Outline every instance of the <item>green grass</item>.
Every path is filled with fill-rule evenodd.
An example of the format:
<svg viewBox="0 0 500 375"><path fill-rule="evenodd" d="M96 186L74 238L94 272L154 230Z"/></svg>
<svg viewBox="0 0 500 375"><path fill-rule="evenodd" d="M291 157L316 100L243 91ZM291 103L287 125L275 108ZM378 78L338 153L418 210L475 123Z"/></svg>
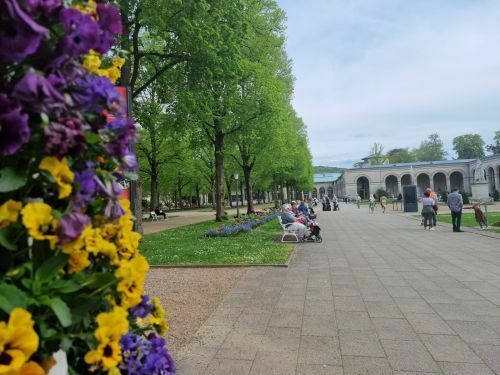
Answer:
<svg viewBox="0 0 500 375"><path fill-rule="evenodd" d="M462 214L462 226L467 227L479 227L475 219L474 213L467 212ZM493 227L491 226L493 223L500 222L500 212L489 212L487 216L488 218L488 224L490 224L489 231L500 233L500 227ZM451 214L439 214L437 218L439 223L439 221L445 222L451 224Z"/></svg>
<svg viewBox="0 0 500 375"><path fill-rule="evenodd" d="M282 230L276 218L258 227L250 232L231 237L223 237L207 238L203 236L206 231L220 226L221 222L209 221L167 230L161 232L145 235L141 248L141 252L148 260L151 265L193 265L216 264L220 265L241 264L257 265L262 264L285 264L294 246L290 244L275 243L275 239L282 234ZM230 221L223 224L230 225Z"/></svg>

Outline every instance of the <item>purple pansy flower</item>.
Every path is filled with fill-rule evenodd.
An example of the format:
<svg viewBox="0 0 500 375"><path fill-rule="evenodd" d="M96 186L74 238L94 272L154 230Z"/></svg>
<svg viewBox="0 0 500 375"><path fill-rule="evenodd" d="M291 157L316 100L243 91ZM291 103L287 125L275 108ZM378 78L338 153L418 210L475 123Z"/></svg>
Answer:
<svg viewBox="0 0 500 375"><path fill-rule="evenodd" d="M105 208L104 212L104 216L114 219L117 219L121 217L125 212L121 206L118 200L109 200Z"/></svg>
<svg viewBox="0 0 500 375"><path fill-rule="evenodd" d="M122 158L126 156L130 156L130 147L134 140L136 133L136 128L134 123L131 118L121 117L117 117L112 121L107 124L107 128L113 133L112 140L106 144L106 150L113 156L118 158Z"/></svg>
<svg viewBox="0 0 500 375"><path fill-rule="evenodd" d="M115 87L108 78L93 74L80 78L75 81L75 88L72 94L75 102L85 111L89 111L101 113L106 108L112 107L118 104L120 100L119 94L115 89Z"/></svg>
<svg viewBox="0 0 500 375"><path fill-rule="evenodd" d="M43 113L55 114L59 111L64 108L65 103L65 99L52 85L46 78L38 74L31 68L20 81L16 84L12 93L12 97L17 99L22 103L25 110L34 113Z"/></svg>
<svg viewBox="0 0 500 375"><path fill-rule="evenodd" d="M73 212L74 213L67 214L61 217L59 225L57 232L59 239L61 245L68 243L78 238L85 228L90 225L90 219L88 216L81 213Z"/></svg>
<svg viewBox="0 0 500 375"><path fill-rule="evenodd" d="M62 9L62 4L61 0L24 0L29 12L34 15L41 14L45 15L49 18L54 18L57 16L57 12Z"/></svg>
<svg viewBox="0 0 500 375"><path fill-rule="evenodd" d="M34 22L21 8L17 0L2 0L0 3L0 59L6 60L14 62L19 62L28 56L34 53L38 48L43 37L47 35L49 31L45 28Z"/></svg>
<svg viewBox="0 0 500 375"><path fill-rule="evenodd" d="M99 26L95 20L88 14L83 13L74 8L64 8L60 13L60 20L66 33L66 34L62 40L61 46L64 52L70 55L77 56L88 53L90 49L96 49L99 45L99 37L100 31Z"/></svg>
<svg viewBox="0 0 500 375"><path fill-rule="evenodd" d="M46 75L48 80L54 87L59 88L64 88L75 81L78 78L85 74L85 69L73 59L68 57L67 55L63 55L56 58L52 62L45 70Z"/></svg>
<svg viewBox="0 0 500 375"><path fill-rule="evenodd" d="M142 337L132 333L128 333L121 338L120 345L122 349L123 359L120 367L122 373L138 375L172 375L176 374L176 370L173 359L167 350L165 340L154 333L150 333L147 338Z"/></svg>
<svg viewBox="0 0 500 375"><path fill-rule="evenodd" d="M153 303L152 302L147 294L142 295L141 303L135 306L130 309L131 314L136 317L144 318L153 311L154 307Z"/></svg>
<svg viewBox="0 0 500 375"><path fill-rule="evenodd" d="M11 155L17 152L19 148L29 140L30 136L30 130L28 126L28 115L21 113L21 107L19 103L8 98L6 94L0 93L0 154L4 156Z"/></svg>
<svg viewBox="0 0 500 375"><path fill-rule="evenodd" d="M48 154L62 157L70 153L76 153L83 149L85 145L84 127L80 120L76 118L64 118L50 124L44 128L44 133L46 140L45 149Z"/></svg>
<svg viewBox="0 0 500 375"><path fill-rule="evenodd" d="M81 210L85 208L89 203L92 199L96 191L97 185L96 181L96 177L94 173L91 169L87 169L77 173L75 173L74 180L79 184L79 190L76 195L73 205L73 209L77 210Z"/></svg>
<svg viewBox="0 0 500 375"><path fill-rule="evenodd" d="M113 35L118 35L122 33L121 15L117 7L113 5L98 3L96 9L97 11L99 27L101 28L100 40L99 47L96 48L96 51L102 54L107 53L110 48L116 41Z"/></svg>

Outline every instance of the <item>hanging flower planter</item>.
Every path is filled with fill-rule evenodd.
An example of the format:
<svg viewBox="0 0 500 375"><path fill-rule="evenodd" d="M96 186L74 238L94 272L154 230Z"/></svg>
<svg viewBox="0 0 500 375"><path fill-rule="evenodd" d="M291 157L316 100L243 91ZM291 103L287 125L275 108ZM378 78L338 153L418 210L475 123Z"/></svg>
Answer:
<svg viewBox="0 0 500 375"><path fill-rule="evenodd" d="M115 36L121 33L121 17L117 7L104 2L76 1L1 0L0 5L0 357L0 373L17 374L73 373L175 374L175 366L162 337L167 329L165 313L158 300L145 294L144 285L148 264L138 250L140 235L133 231L133 218L128 200L120 199L120 180L133 178L137 162L131 150L136 138L136 127L125 111L123 101L114 85L124 61L121 57L100 60L115 42Z"/></svg>

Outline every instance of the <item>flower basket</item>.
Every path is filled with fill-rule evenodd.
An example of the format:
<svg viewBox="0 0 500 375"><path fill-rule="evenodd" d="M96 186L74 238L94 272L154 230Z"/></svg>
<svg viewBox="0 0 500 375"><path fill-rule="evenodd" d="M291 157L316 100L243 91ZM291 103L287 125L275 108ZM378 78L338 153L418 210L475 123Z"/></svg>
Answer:
<svg viewBox="0 0 500 375"><path fill-rule="evenodd" d="M114 84L125 60L119 56L105 57L121 30L121 17L117 8L105 2L48 0L1 0L0 6L0 223L0 373L19 374L71 373L148 374L175 374L175 367L163 337L167 328L164 311L158 300L145 294L144 285L148 264L138 249L140 235L133 231L133 217L128 200L120 198L120 181L133 178L137 164L132 149L136 136L135 124L127 116L123 99Z"/></svg>

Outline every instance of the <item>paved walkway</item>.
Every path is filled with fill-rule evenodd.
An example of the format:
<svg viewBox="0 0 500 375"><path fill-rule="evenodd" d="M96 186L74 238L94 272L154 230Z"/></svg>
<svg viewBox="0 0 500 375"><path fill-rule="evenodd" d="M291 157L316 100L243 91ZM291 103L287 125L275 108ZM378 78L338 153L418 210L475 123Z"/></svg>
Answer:
<svg viewBox="0 0 500 375"><path fill-rule="evenodd" d="M299 247L295 258L289 268L251 268L201 328L192 342L185 347L177 357L179 375L298 374L446 374L465 375L500 374L500 240L469 233L451 233L448 225L434 232L424 231L416 221L399 214L369 214L352 206L341 205L342 211L321 213L320 220L324 240L322 244L307 243Z"/></svg>

